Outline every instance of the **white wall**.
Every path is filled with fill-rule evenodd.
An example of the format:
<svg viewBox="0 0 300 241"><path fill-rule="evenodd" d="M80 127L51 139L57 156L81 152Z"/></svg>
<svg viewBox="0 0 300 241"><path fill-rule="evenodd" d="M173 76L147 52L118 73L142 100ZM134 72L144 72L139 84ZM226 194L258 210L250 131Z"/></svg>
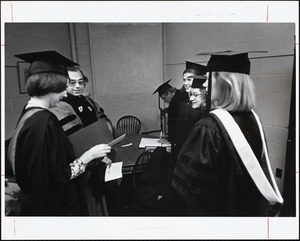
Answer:
<svg viewBox="0 0 300 241"><path fill-rule="evenodd" d="M282 178L276 178L280 189L283 190L283 184L288 127L292 77L294 40L295 28L294 24L278 23L280 24L267 23L177 23L169 23L165 25L166 40L166 69L165 71L167 79L172 78L172 83L177 87L182 86L182 73L185 68L185 60L206 64L209 57L205 56L197 56L196 53L215 51L220 51L229 49L246 51L251 50L265 50L269 52L266 58L255 58L251 59L251 76L256 87L257 103L255 110L262 120L266 134L270 156L274 173L277 168L282 170Z"/></svg>

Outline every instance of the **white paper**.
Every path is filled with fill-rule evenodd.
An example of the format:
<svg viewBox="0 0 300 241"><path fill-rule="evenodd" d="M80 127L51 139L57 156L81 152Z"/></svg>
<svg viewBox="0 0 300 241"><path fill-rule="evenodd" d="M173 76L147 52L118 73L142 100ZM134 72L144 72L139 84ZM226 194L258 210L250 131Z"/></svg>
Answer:
<svg viewBox="0 0 300 241"><path fill-rule="evenodd" d="M144 148L149 146L150 147L159 147L157 146L168 147L172 145L167 141L163 139L163 143L161 143L159 138L142 138L140 144L139 143L139 148Z"/></svg>
<svg viewBox="0 0 300 241"><path fill-rule="evenodd" d="M122 178L122 166L123 162L115 162L117 163L112 163L108 165L107 166L105 172L105 176L104 178L105 182L117 179Z"/></svg>

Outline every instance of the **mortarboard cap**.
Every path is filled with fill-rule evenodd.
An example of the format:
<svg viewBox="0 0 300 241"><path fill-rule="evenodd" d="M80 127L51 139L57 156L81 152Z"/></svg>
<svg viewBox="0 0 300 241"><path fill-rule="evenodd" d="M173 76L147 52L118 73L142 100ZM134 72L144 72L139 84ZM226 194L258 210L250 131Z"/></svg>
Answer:
<svg viewBox="0 0 300 241"><path fill-rule="evenodd" d="M196 76L195 74L194 78L203 79L207 80L205 79L207 78L203 75L205 75L207 71L207 67L206 66L191 62L187 61L186 62L186 69L192 69L196 71Z"/></svg>
<svg viewBox="0 0 300 241"><path fill-rule="evenodd" d="M206 82L206 77L205 79L194 78L192 84L192 86L190 87L195 88L201 89L206 88L202 85Z"/></svg>
<svg viewBox="0 0 300 241"><path fill-rule="evenodd" d="M55 51L51 50L52 51L47 51L35 52L20 54L15 55L15 57L17 57L27 62L31 63L29 70L28 76L39 73L54 73L61 74L67 76L68 76L68 73L66 67L69 67L78 65L78 64L72 61Z"/></svg>
<svg viewBox="0 0 300 241"><path fill-rule="evenodd" d="M228 51L215 52L211 52L196 54L199 55L211 55L211 56L208 62L207 67L208 71L216 71L233 72L246 74L250 75L250 61L248 57L248 53L265 53L268 51L250 51L244 52L240 51L226 50Z"/></svg>
<svg viewBox="0 0 300 241"><path fill-rule="evenodd" d="M170 88L172 88L172 86L168 83L173 79L171 79L167 81L162 84L154 91L152 95L156 93L157 91L160 97L164 92Z"/></svg>

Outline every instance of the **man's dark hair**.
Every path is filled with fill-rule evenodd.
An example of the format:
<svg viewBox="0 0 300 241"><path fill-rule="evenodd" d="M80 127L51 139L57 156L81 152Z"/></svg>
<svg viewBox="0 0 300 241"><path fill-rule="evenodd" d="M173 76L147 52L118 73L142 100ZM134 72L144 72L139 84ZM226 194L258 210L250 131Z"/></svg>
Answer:
<svg viewBox="0 0 300 241"><path fill-rule="evenodd" d="M76 67L72 66L73 67L67 67L67 70L72 72L76 72L79 71L82 75L85 82L88 82L88 78L84 75L82 70Z"/></svg>

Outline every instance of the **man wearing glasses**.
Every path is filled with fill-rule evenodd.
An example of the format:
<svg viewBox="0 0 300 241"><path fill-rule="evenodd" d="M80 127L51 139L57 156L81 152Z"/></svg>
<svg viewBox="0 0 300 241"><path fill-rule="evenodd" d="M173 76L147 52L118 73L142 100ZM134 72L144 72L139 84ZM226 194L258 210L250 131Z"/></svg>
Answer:
<svg viewBox="0 0 300 241"><path fill-rule="evenodd" d="M75 67L68 68L69 79L69 83L67 89L67 97L62 98L56 107L50 109L57 117L60 120L69 116L74 115L77 117L63 126L64 130L70 135L74 130L78 130L78 128L74 129L74 127L85 127L95 122L100 118L106 118L108 117L104 114L104 110L91 98L83 95L84 90L88 79L79 68ZM73 130L70 129L73 128Z"/></svg>
<svg viewBox="0 0 300 241"><path fill-rule="evenodd" d="M60 121L72 115L76 117L75 119L63 125L63 129L64 129L67 135L71 134L80 129L90 125L95 122L99 119L102 118L106 120L108 119L103 110L93 99L87 96L83 95L88 79L79 68L75 67L68 67L69 82L67 86L67 97L63 97L60 102L57 103L56 107L50 109L57 117ZM104 192L106 200L108 211L110 216L122 215L123 211L123 207L121 201L120 191L117 183L115 180L104 184ZM90 174L92 175L85 180L88 182L95 182L95 186L99 186L98 179L94 174ZM96 208L92 204L90 209ZM91 199L91 204L94 201Z"/></svg>

